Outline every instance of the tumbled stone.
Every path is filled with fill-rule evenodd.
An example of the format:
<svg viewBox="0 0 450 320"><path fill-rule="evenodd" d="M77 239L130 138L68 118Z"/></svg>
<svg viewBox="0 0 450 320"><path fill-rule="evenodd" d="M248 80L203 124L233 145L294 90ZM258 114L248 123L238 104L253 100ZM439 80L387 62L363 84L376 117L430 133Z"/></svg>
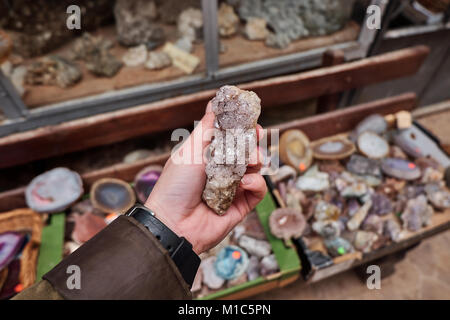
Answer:
<svg viewBox="0 0 450 320"><path fill-rule="evenodd" d="M211 155L207 161L206 168L207 181L203 193L202 198L210 208L220 215L224 214L232 204L236 191L241 179L246 171L249 160L249 156L257 144L256 126L261 110L260 99L254 92L242 90L234 86L223 86L217 91L216 96L212 101L212 110L215 115L215 135L209 147L209 154Z"/></svg>
<svg viewBox="0 0 450 320"><path fill-rule="evenodd" d="M241 247L246 250L249 254L254 255L261 258L270 254L271 252L271 246L269 242L264 240L258 240L245 235L241 236L238 243L240 247Z"/></svg>
<svg viewBox="0 0 450 320"><path fill-rule="evenodd" d="M427 204L427 198L423 195L421 195L416 198L408 200L406 207L401 216L403 223L403 227L409 230L413 231L417 231L423 227L429 225L431 222L431 218L433 214L433 210L431 206Z"/></svg>
<svg viewBox="0 0 450 320"><path fill-rule="evenodd" d="M239 17L235 13L233 7L223 2L222 2L218 11L218 27L220 36L224 37L228 37L233 35L237 33L237 31L239 24Z"/></svg>
<svg viewBox="0 0 450 320"><path fill-rule="evenodd" d="M122 60L126 66L133 67L138 66L145 63L147 59L147 55L148 55L146 46L145 45L141 45L136 47L131 48L126 52L122 58Z"/></svg>
<svg viewBox="0 0 450 320"><path fill-rule="evenodd" d="M172 61L170 57L165 52L159 51L157 52L151 52L149 53L147 63L146 61L145 66L147 69L154 70L159 70L167 67L171 65Z"/></svg>
<svg viewBox="0 0 450 320"><path fill-rule="evenodd" d="M244 34L247 39L252 40L264 40L268 37L269 32L267 28L267 21L261 18L252 17L247 20L244 30Z"/></svg>

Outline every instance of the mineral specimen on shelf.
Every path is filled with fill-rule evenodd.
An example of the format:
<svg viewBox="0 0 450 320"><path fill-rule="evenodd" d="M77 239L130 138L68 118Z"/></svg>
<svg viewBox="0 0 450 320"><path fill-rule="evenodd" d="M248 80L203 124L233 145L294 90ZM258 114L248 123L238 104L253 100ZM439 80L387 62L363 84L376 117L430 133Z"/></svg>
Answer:
<svg viewBox="0 0 450 320"><path fill-rule="evenodd" d="M140 171L139 171L134 180L134 188L139 201L144 204L152 191L163 170L163 167L159 165L153 165L144 168Z"/></svg>
<svg viewBox="0 0 450 320"><path fill-rule="evenodd" d="M56 85L62 88L66 88L75 84L81 80L82 74L77 65L59 56L50 56L41 58L32 63L27 69L27 72L24 80L26 84L33 85Z"/></svg>
<svg viewBox="0 0 450 320"><path fill-rule="evenodd" d="M379 159L387 156L389 152L389 145L385 139L374 133L369 131L366 131L359 135L357 141L358 147L361 153L362 153L369 158L375 159Z"/></svg>
<svg viewBox="0 0 450 320"><path fill-rule="evenodd" d="M202 273L203 275L202 280L203 282L208 288L213 289L218 289L224 285L225 281L225 279L217 275L215 267L216 260L216 256L212 256L202 260L200 268L202 269Z"/></svg>
<svg viewBox="0 0 450 320"><path fill-rule="evenodd" d="M149 52L147 61L144 66L148 69L153 70L159 70L167 67L171 65L172 61L170 57L165 52L159 51L156 52L152 51L153 52Z"/></svg>
<svg viewBox="0 0 450 320"><path fill-rule="evenodd" d="M222 2L218 11L218 27L220 36L224 37L228 37L236 34L239 26L239 17L235 13L233 7L223 2Z"/></svg>
<svg viewBox="0 0 450 320"><path fill-rule="evenodd" d="M151 150L143 149L137 149L139 150L135 150L125 155L123 159L123 163L130 164L134 163L141 160L145 159L153 155L153 152Z"/></svg>
<svg viewBox="0 0 450 320"><path fill-rule="evenodd" d="M278 49L284 49L288 47L291 42L289 38L286 34L280 34L269 32L268 36L266 38L265 44L269 47L275 48Z"/></svg>
<svg viewBox="0 0 450 320"><path fill-rule="evenodd" d="M192 42L197 42L203 38L203 21L202 14L201 10L193 8L187 8L179 15L177 23L177 29L180 36L188 39Z"/></svg>
<svg viewBox="0 0 450 320"><path fill-rule="evenodd" d="M181 37L176 41L174 45L184 51L188 53L191 53L193 50L193 44L191 40L185 37Z"/></svg>
<svg viewBox="0 0 450 320"><path fill-rule="evenodd" d="M257 144L256 127L257 121L261 111L260 99L254 92L241 90L234 86L223 86L217 91L216 96L212 101L212 110L215 115L215 133L214 138L209 146L210 156L206 165L206 170L207 179L202 198L210 208L220 215L224 214L232 204L236 191L241 179L245 173L251 152L255 149ZM232 146L230 146L230 141L233 141Z"/></svg>
<svg viewBox="0 0 450 320"><path fill-rule="evenodd" d="M450 208L450 192L449 192L437 183L433 183L425 185L425 190L427 197L429 201L433 206L435 208L439 210L444 210Z"/></svg>
<svg viewBox="0 0 450 320"><path fill-rule="evenodd" d="M341 237L335 237L333 238L329 238L324 240L324 244L330 256L334 257L338 257L339 256L344 255L353 251L353 247L351 243L347 240Z"/></svg>
<svg viewBox="0 0 450 320"><path fill-rule="evenodd" d="M239 238L238 245L241 247L246 250L249 254L254 255L261 258L270 254L271 252L271 246L269 242L264 240L258 240L245 235L243 235Z"/></svg>
<svg viewBox="0 0 450 320"><path fill-rule="evenodd" d="M347 227L350 231L354 231L357 230L366 217L372 205L372 201L368 199L359 209L347 223Z"/></svg>
<svg viewBox="0 0 450 320"><path fill-rule="evenodd" d="M104 218L95 215L90 212L87 212L81 215L77 214L74 215L75 222L75 226L72 234L72 238L76 243L81 244L89 240L99 232L107 225Z"/></svg>
<svg viewBox="0 0 450 320"><path fill-rule="evenodd" d="M403 223L403 227L409 230L413 231L417 231L423 227L429 225L431 222L431 218L433 214L433 210L431 206L427 204L427 198L423 195L421 195L416 198L408 200L406 207L401 216Z"/></svg>
<svg viewBox="0 0 450 320"><path fill-rule="evenodd" d="M281 135L279 146L280 158L282 162L286 164L291 166L301 173L308 169L312 162L312 151L310 148L310 142L308 138L302 131L298 130L288 130Z"/></svg>
<svg viewBox="0 0 450 320"><path fill-rule="evenodd" d="M291 179L291 178L294 179L297 177L297 173L295 169L292 167L288 165L284 165L277 170L274 175L271 176L271 180L275 183L277 183L284 180Z"/></svg>
<svg viewBox="0 0 450 320"><path fill-rule="evenodd" d="M250 40L264 40L268 37L269 32L267 28L267 23L265 19L254 17L250 17L247 21L245 25L244 32L245 37Z"/></svg>
<svg viewBox="0 0 450 320"><path fill-rule="evenodd" d="M366 231L371 231L376 233L377 234L382 235L383 233L384 222L383 219L379 216L375 214L369 214L364 221L362 225L362 229Z"/></svg>
<svg viewBox="0 0 450 320"><path fill-rule="evenodd" d="M136 46L142 44L150 47L154 47L161 44L165 41L164 31L155 21L158 15L157 8L154 1L140 0L118 0L115 5L114 10L118 39L120 43L126 46Z"/></svg>
<svg viewBox="0 0 450 320"><path fill-rule="evenodd" d="M314 212L314 216L316 220L337 220L340 214L340 209L335 205L322 200L321 200L316 204Z"/></svg>
<svg viewBox="0 0 450 320"><path fill-rule="evenodd" d="M315 221L312 225L312 229L318 234L324 238L333 238L339 236L341 232L341 228L339 222L334 220L317 220L319 221Z"/></svg>
<svg viewBox="0 0 450 320"><path fill-rule="evenodd" d="M355 129L354 129L350 135L351 141L357 141L359 135L365 132L369 131L380 135L386 132L388 128L388 124L384 117L378 114L374 114L367 117L359 123Z"/></svg>
<svg viewBox="0 0 450 320"><path fill-rule="evenodd" d="M397 242L401 240L401 227L399 223L393 218L386 220L384 224L384 234L386 234L392 241Z"/></svg>
<svg viewBox="0 0 450 320"><path fill-rule="evenodd" d="M297 180L296 185L300 190L305 191L319 192L327 189L330 187L329 178L329 174L319 171L317 165L312 166L306 173Z"/></svg>
<svg viewBox="0 0 450 320"><path fill-rule="evenodd" d="M391 200L385 195L381 193L375 193L371 195L372 205L370 212L372 214L381 215L385 215L393 212L393 206Z"/></svg>
<svg viewBox="0 0 450 320"><path fill-rule="evenodd" d="M344 159L348 157L356 151L354 144L346 138L334 137L322 139L311 144L311 148L313 152L314 158L321 160L337 160Z"/></svg>
<svg viewBox="0 0 450 320"><path fill-rule="evenodd" d="M20 96L24 96L26 92L26 88L24 87L25 81L26 76L29 68L23 65L18 65L20 66L15 67L11 70L9 74L6 75L14 86L16 90Z"/></svg>
<svg viewBox="0 0 450 320"><path fill-rule="evenodd" d="M346 167L349 172L359 175L369 175L380 178L382 175L380 166L380 162L376 160L367 158L360 155L354 154L347 163Z"/></svg>
<svg viewBox="0 0 450 320"><path fill-rule="evenodd" d="M278 238L287 240L291 238L296 238L301 236L304 230L306 225L306 221L304 217L300 211L290 208L280 208L273 211L269 218L269 225L271 233Z"/></svg>
<svg viewBox="0 0 450 320"><path fill-rule="evenodd" d="M260 276L259 267L260 263L258 258L255 256L251 256L249 259L249 264L247 270L247 277L249 281L251 281L259 277Z"/></svg>
<svg viewBox="0 0 450 320"><path fill-rule="evenodd" d="M200 63L200 58L181 49L167 41L162 50L165 53L171 58L173 66L180 69L187 74L192 74Z"/></svg>
<svg viewBox="0 0 450 320"><path fill-rule="evenodd" d="M143 64L146 62L148 53L147 54L147 49L145 45L139 45L139 46L128 49L127 51L122 58L123 61L125 65L131 67L135 67Z"/></svg>
<svg viewBox="0 0 450 320"><path fill-rule="evenodd" d="M15 257L19 252L22 247L26 237L18 233L12 232L5 232L0 235L0 271L8 265Z"/></svg>
<svg viewBox="0 0 450 320"><path fill-rule="evenodd" d="M353 242L355 249L364 252L362 253L366 253L370 252L373 245L378 239L378 235L376 233L368 231L357 231Z"/></svg>
<svg viewBox="0 0 450 320"><path fill-rule="evenodd" d="M25 196L28 207L37 212L49 213L60 212L64 210L77 200L83 194L83 189L81 177L77 173L66 168L55 168L40 175L34 178L27 187L25 192Z"/></svg>
<svg viewBox="0 0 450 320"><path fill-rule="evenodd" d="M119 71L123 64L113 56L109 51L112 46L111 42L99 36L95 37L88 33L84 33L81 37L76 40L73 46L73 55L74 59L84 60L86 63L86 68L94 74L100 76L112 77Z"/></svg>
<svg viewBox="0 0 450 320"><path fill-rule="evenodd" d="M413 163L409 161L401 159L390 158L382 159L382 166L381 166L383 173L398 179L407 180L413 180L417 179L421 176L421 172L420 168Z"/></svg>
<svg viewBox="0 0 450 320"><path fill-rule="evenodd" d="M216 274L222 278L228 280L236 279L246 272L249 263L249 259L247 253L239 247L230 245L225 247L218 253L217 258L214 264L215 268Z"/></svg>
<svg viewBox="0 0 450 320"><path fill-rule="evenodd" d="M94 207L106 213L116 213L120 214L124 213L135 204L136 200L134 191L127 182L118 179L108 178L104 178L95 182L91 188L90 194L90 198Z"/></svg>
<svg viewBox="0 0 450 320"><path fill-rule="evenodd" d="M277 261L274 254L270 254L272 255L266 256L261 260L260 265L260 269L261 275L266 276L270 274L275 273L279 269Z"/></svg>

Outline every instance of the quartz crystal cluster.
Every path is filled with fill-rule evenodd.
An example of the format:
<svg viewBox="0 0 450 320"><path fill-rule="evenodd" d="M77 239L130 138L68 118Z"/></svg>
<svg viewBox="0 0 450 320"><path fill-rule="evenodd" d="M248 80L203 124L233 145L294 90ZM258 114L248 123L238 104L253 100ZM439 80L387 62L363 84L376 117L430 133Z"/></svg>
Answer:
<svg viewBox="0 0 450 320"><path fill-rule="evenodd" d="M218 91L215 98L212 101L212 109L215 115L215 130L213 139L209 147L209 157L206 166L207 181L203 194L203 199L209 207L213 209L218 215L223 215L232 204L236 191L241 179L246 171L250 154L256 146L257 141L256 126L261 109L259 97L253 92L242 90L234 86L223 86Z"/></svg>

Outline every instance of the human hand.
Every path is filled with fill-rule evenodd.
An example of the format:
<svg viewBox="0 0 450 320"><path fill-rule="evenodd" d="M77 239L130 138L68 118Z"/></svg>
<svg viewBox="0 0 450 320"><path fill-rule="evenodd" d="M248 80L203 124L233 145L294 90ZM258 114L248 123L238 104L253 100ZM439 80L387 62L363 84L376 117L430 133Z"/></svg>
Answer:
<svg viewBox="0 0 450 320"><path fill-rule="evenodd" d="M206 183L205 164L203 160L203 153L210 141L202 136L208 129L212 129L215 116L211 109L211 102L207 107L205 115L189 137L176 152L190 152L193 158L198 157L202 159L201 164L195 164L175 163L172 157L167 161L160 177L145 204L149 208L154 212L156 217L180 237L185 237L193 246L193 250L198 254L208 250L223 240L228 233L262 200L267 190L263 177L258 173L260 165L260 155L256 150L252 155L257 157L259 161L251 161L244 176L238 188L232 205L223 216L219 216L202 201L202 193ZM260 140L262 136L262 128L258 125L257 132Z"/></svg>

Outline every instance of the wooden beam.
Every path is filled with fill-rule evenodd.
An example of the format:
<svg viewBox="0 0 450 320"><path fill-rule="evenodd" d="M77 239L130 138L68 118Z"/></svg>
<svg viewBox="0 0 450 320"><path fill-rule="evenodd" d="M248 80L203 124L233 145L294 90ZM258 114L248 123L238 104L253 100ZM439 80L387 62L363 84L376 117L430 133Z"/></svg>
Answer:
<svg viewBox="0 0 450 320"><path fill-rule="evenodd" d="M76 120L57 125L45 127L30 131L11 135L0 139L0 168L10 167L35 160L47 158L93 147L122 141L147 134L192 125L195 120L199 120L203 114L206 104L215 95L215 89L202 92L164 100L150 104ZM424 46L419 46L393 52L370 58L350 63L287 76L273 78L240 85L243 89L255 91L260 97L264 107L275 106L335 93L383 81L389 80L414 74L418 70L430 50Z"/></svg>
<svg viewBox="0 0 450 320"><path fill-rule="evenodd" d="M415 93L409 93L400 96L384 99L337 111L300 120L298 120L271 127L269 128L278 128L282 132L286 130L296 128L302 130L313 140L340 133L351 130L356 124L370 114L377 113L384 115L402 110L412 110L416 105L417 101ZM109 177L122 179L126 181L132 181L137 173L146 166L154 164L159 164L163 165L169 157L171 153L167 153L129 164L118 164L83 174L82 177L85 189L88 190L95 181L99 179ZM24 195L25 187L0 193L0 212L22 207L26 206Z"/></svg>

